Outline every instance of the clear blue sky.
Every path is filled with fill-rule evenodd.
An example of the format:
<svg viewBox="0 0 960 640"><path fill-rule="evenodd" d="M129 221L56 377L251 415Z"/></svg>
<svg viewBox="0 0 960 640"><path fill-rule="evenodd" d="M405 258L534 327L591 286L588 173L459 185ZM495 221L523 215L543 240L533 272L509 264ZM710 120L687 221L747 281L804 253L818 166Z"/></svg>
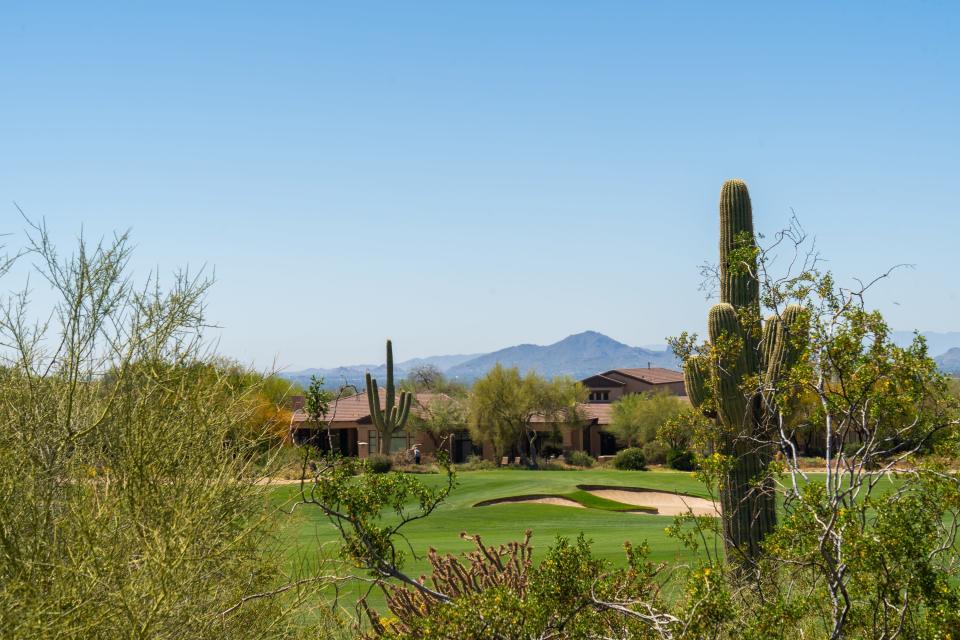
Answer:
<svg viewBox="0 0 960 640"><path fill-rule="evenodd" d="M900 329L960 330L960 287L956 275L960 206L960 13L958 3L728 3L550 2L427 2L87 3L3 2L0 15L0 197L5 231L22 229L13 201L68 241L84 225L89 236L130 228L137 244L135 269L215 266L218 283L209 300L209 315L222 325L221 348L241 360L297 368L382 360L383 338L393 337L398 357L484 351L522 342L546 343L592 328L632 344L656 343L684 329L701 330L708 305L697 291L697 264L716 256L716 200L723 179L740 176L750 183L758 228L773 231L795 209L840 277L870 276L897 262L917 264L877 290L872 299Z"/></svg>

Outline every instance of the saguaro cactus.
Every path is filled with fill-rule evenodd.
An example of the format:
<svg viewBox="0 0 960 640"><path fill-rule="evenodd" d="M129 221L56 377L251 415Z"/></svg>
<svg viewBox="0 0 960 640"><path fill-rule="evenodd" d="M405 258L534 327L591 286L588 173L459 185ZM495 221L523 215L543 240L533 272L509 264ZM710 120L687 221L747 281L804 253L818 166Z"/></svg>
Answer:
<svg viewBox="0 0 960 640"><path fill-rule="evenodd" d="M389 453L389 446L394 433L403 429L407 421L413 395L406 391L401 392L398 401L396 397L394 383L392 341L387 340L386 345L387 356L386 365L386 380L385 407L381 409L378 386L376 381L368 371L365 376L367 397L372 420L379 436L378 453L383 454Z"/></svg>
<svg viewBox="0 0 960 640"><path fill-rule="evenodd" d="M731 456L732 463L721 488L725 547L733 559L751 559L759 553L761 540L776 526L775 497L771 480L763 474L772 457L773 447L765 433L776 416L776 410L768 400L770 391L776 388L782 372L790 368L801 355L805 333L803 309L795 304L787 307L781 316L774 314L761 324L757 256L750 199L746 184L740 180L729 180L722 187L720 199L720 302L710 309L708 320L709 345L703 354L691 356L684 364L684 378L688 396L693 405L715 420L717 428L715 440L718 452Z"/></svg>

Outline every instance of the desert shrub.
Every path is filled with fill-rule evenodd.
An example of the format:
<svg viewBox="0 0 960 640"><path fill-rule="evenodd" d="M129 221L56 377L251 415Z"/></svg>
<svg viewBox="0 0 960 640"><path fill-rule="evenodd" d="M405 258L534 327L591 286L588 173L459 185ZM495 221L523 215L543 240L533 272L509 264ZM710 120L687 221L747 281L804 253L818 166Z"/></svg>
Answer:
<svg viewBox="0 0 960 640"><path fill-rule="evenodd" d="M494 461L484 459L480 455L472 454L467 458L466 462L456 465L456 469L464 471L475 471L496 469L497 467Z"/></svg>
<svg viewBox="0 0 960 640"><path fill-rule="evenodd" d="M536 470L545 471L560 471L569 470L568 466L556 460L542 460L537 464Z"/></svg>
<svg viewBox="0 0 960 640"><path fill-rule="evenodd" d="M639 471L646 470L647 464L646 458L642 450L638 448L626 448L617 453L613 460L613 465L616 469L623 470L635 470Z"/></svg>
<svg viewBox="0 0 960 640"><path fill-rule="evenodd" d="M564 456L565 460L569 465L588 468L594 466L597 460L585 452L576 450L572 451L566 452Z"/></svg>
<svg viewBox="0 0 960 640"><path fill-rule="evenodd" d="M687 471L692 471L696 469L696 465L695 454L689 450L680 450L672 449L666 453L666 461L667 465L676 470Z"/></svg>
<svg viewBox="0 0 960 640"><path fill-rule="evenodd" d="M41 227L28 246L32 287L43 282L42 297L52 308L36 308L16 293L1 298L0 341L5 345L0 377L0 623L0 636L7 638L257 638L282 636L291 623L278 599L260 595L288 582L286 553L276 544L265 489L255 482L264 467L261 431L249 428L259 385L239 384L203 339L205 280L180 275L168 290L153 280L141 287L132 283L126 268L131 254L125 235L97 246L81 243L75 252L58 253ZM37 317L48 318L42 326L32 324Z"/></svg>
<svg viewBox="0 0 960 640"><path fill-rule="evenodd" d="M367 468L373 473L386 473L392 470L393 466L393 460L390 456L379 454L375 454L367 458Z"/></svg>
<svg viewBox="0 0 960 640"><path fill-rule="evenodd" d="M542 448L540 453L542 457L547 458L559 457L564 455L562 448L554 444L545 444Z"/></svg>
<svg viewBox="0 0 960 640"><path fill-rule="evenodd" d="M643 445L642 450L648 464L663 464L667 462L667 456L669 449L665 445L658 441L654 440Z"/></svg>

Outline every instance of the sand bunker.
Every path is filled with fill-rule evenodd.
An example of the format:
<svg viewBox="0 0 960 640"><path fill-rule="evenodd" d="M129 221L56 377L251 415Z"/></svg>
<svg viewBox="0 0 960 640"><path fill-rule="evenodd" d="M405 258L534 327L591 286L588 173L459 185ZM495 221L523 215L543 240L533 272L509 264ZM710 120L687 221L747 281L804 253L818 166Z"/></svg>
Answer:
<svg viewBox="0 0 960 640"><path fill-rule="evenodd" d="M527 495L523 496L514 496L483 501L476 504L473 506L478 507L509 503L540 504L578 508L586 508L582 504L570 499L558 496L544 495Z"/></svg>
<svg viewBox="0 0 960 640"><path fill-rule="evenodd" d="M599 497L630 505L651 507L657 509L657 515L671 516L689 513L696 515L718 516L720 512L718 504L710 500L692 496L635 488L623 487L579 485L579 488Z"/></svg>

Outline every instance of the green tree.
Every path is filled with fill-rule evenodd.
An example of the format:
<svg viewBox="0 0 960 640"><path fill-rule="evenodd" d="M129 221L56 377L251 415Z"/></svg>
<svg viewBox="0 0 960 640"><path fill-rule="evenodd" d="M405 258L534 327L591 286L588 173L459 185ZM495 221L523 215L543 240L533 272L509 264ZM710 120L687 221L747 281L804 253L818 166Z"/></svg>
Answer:
<svg viewBox="0 0 960 640"><path fill-rule="evenodd" d="M670 420L682 414L689 406L686 402L678 397L665 393L626 394L611 406L612 413L610 429L620 440L624 441L627 447L644 445L654 440L660 427Z"/></svg>
<svg viewBox="0 0 960 640"><path fill-rule="evenodd" d="M62 258L43 227L34 227L28 240L30 286L45 285L43 300L52 300L52 309L35 307L26 291L5 296L0 307L0 337L5 365L0 375L0 636L7 638L262 638L289 635L297 622L270 593L286 584L287 553L274 544L269 507L255 465L260 437L244 427L250 419L250 396L259 391L256 383L236 385L237 377L212 355L204 336L203 301L211 281L181 272L166 289L152 279L137 288L127 268L131 248L125 235L93 246L81 239L75 251Z"/></svg>
<svg viewBox="0 0 960 640"><path fill-rule="evenodd" d="M413 409L408 420L408 428L412 431L419 431L425 433L430 438L435 450L441 449L450 435L468 427L468 411L466 403L463 399L442 394L433 394L423 399L415 396Z"/></svg>
<svg viewBox="0 0 960 640"><path fill-rule="evenodd" d="M509 448L516 447L529 467L538 467L537 432L534 426L535 419L555 427L564 424L579 424L578 403L586 399L586 391L580 383L564 376L548 380L532 371L522 376L517 368L506 368L498 364L473 384L469 401L469 420L471 430L477 440L486 440L492 443L498 463Z"/></svg>

